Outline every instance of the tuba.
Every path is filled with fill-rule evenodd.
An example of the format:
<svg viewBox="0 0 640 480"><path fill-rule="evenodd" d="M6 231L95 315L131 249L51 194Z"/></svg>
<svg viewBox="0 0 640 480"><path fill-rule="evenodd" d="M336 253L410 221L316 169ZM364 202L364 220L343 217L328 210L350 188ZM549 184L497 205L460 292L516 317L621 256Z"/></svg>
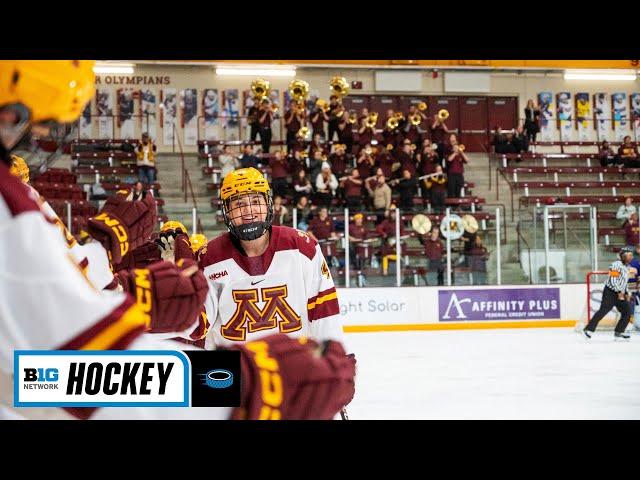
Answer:
<svg viewBox="0 0 640 480"><path fill-rule="evenodd" d="M307 99L309 94L309 85L306 81L298 80L293 80L290 84L288 90L292 100L297 103L298 103L300 107L304 108Z"/></svg>
<svg viewBox="0 0 640 480"><path fill-rule="evenodd" d="M348 95L349 87L348 83L344 77L335 76L330 79L330 90L332 94L338 96L338 98L342 98Z"/></svg>
<svg viewBox="0 0 640 480"><path fill-rule="evenodd" d="M438 113L438 120L441 122L443 122L448 119L449 115L449 112L445 109L441 109Z"/></svg>
<svg viewBox="0 0 640 480"><path fill-rule="evenodd" d="M251 91L255 100L260 101L268 97L270 90L270 83L263 79L259 78L251 82Z"/></svg>

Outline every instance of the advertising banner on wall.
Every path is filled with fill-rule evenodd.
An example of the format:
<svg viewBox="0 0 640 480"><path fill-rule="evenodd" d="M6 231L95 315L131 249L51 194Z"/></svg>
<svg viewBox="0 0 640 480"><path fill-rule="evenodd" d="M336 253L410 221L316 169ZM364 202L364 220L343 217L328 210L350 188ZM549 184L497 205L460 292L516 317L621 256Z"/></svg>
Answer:
<svg viewBox="0 0 640 480"><path fill-rule="evenodd" d="M615 134L615 141L621 142L625 136L629 134L628 117L629 113L626 93L620 92L612 94L613 127Z"/></svg>
<svg viewBox="0 0 640 480"><path fill-rule="evenodd" d="M557 94L557 113L560 141L573 141L573 106L571 100L571 93L567 92L561 92Z"/></svg>
<svg viewBox="0 0 640 480"><path fill-rule="evenodd" d="M134 114L134 90L130 88L123 88L117 90L118 102L118 114L117 121L120 131L119 138L126 139L131 139L135 138L135 124L133 116Z"/></svg>
<svg viewBox="0 0 640 480"><path fill-rule="evenodd" d="M609 129L611 114L611 108L609 96L607 93L602 92L594 94L594 109L596 129L596 136L598 141L601 142L605 140L611 141Z"/></svg>
<svg viewBox="0 0 640 480"><path fill-rule="evenodd" d="M93 102L88 102L80 118L79 125L79 134L80 138L84 139L93 138L93 126L91 112L91 103Z"/></svg>
<svg viewBox="0 0 640 480"><path fill-rule="evenodd" d="M554 109L552 92L538 92L538 103L541 112L540 119L540 141L554 141L553 134L555 129L555 125L553 121L554 117Z"/></svg>
<svg viewBox="0 0 640 480"><path fill-rule="evenodd" d="M177 109L178 105L177 100L177 93L175 88L167 88L161 90L161 120L163 131L163 144L167 146L172 145L174 140L173 138L174 132L173 130L177 114Z"/></svg>
<svg viewBox="0 0 640 480"><path fill-rule="evenodd" d="M142 115L141 122L141 131L148 133L151 139L156 141L157 136L156 127L157 97L155 91L148 89L141 90L140 101L141 102L140 109Z"/></svg>
<svg viewBox="0 0 640 480"><path fill-rule="evenodd" d="M181 91L181 128L183 129L184 141L184 145L192 146L197 144L198 128L198 98L197 89L194 88Z"/></svg>
<svg viewBox="0 0 640 480"><path fill-rule="evenodd" d="M588 141L592 140L593 124L593 118L591 110L590 93L582 92L580 93L576 93L575 97L576 103L575 107L578 132L578 141Z"/></svg>
<svg viewBox="0 0 640 480"><path fill-rule="evenodd" d="M631 119L633 127L633 136L632 141L637 142L640 137L640 93L631 93L630 96L630 107Z"/></svg>
<svg viewBox="0 0 640 480"><path fill-rule="evenodd" d="M114 107L114 100L111 89L97 89L96 94L96 109L98 116L98 138L103 139L109 139L114 137L114 119L113 115Z"/></svg>
<svg viewBox="0 0 640 480"><path fill-rule="evenodd" d="M220 111L220 106L218 90L216 89L204 89L203 94L204 130L204 140L216 140L221 139L221 124L219 119Z"/></svg>
<svg viewBox="0 0 640 480"><path fill-rule="evenodd" d="M224 120L223 125L226 130L225 139L227 141L236 141L240 140L239 135L240 137L240 121L239 117L240 113L239 97L239 93L238 89L225 89L223 92L223 114Z"/></svg>

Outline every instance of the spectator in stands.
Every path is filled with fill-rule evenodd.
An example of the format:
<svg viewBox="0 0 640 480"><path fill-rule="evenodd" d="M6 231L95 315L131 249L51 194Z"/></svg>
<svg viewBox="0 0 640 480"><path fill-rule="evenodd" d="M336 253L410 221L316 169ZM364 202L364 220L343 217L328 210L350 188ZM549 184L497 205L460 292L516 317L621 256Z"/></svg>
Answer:
<svg viewBox="0 0 640 480"><path fill-rule="evenodd" d="M387 146L392 144L392 149L397 147L398 143L400 140L400 126L392 129L388 128L387 124L389 119L395 117L394 109L389 109L384 120L384 127L382 133L382 145Z"/></svg>
<svg viewBox="0 0 640 480"><path fill-rule="evenodd" d="M465 152L460 150L459 145L454 145L453 151L447 160L449 166L447 176L448 198L459 198L461 195L461 191L464 185L464 164L468 162L468 158Z"/></svg>
<svg viewBox="0 0 640 480"><path fill-rule="evenodd" d="M391 199L392 193L390 188L386 181L386 179L379 168L375 180L374 186L371 186L369 181L365 181L365 186L372 200L373 207L377 215L377 220L379 224L388 213L391 205Z"/></svg>
<svg viewBox="0 0 640 480"><path fill-rule="evenodd" d="M505 153L503 150L506 143L506 139L504 134L500 126L496 126L494 129L494 134L490 143L494 148L495 153Z"/></svg>
<svg viewBox="0 0 640 480"><path fill-rule="evenodd" d="M312 126L314 138L318 134L323 140L326 136L324 124L329 121L329 117L320 107L316 106L315 110L310 114L310 121Z"/></svg>
<svg viewBox="0 0 640 480"><path fill-rule="evenodd" d="M408 113L406 118L408 119L403 129L403 137L408 140L418 148L422 142L422 134L425 132L420 128L420 124L414 126L410 119L413 115L419 114L423 121L426 119L426 115L421 112L415 105L410 105Z"/></svg>
<svg viewBox="0 0 640 480"><path fill-rule="evenodd" d="M346 148L344 144L336 143L338 144L334 144L334 151L330 154L328 159L330 163L332 171L338 178L344 176L346 170L347 164Z"/></svg>
<svg viewBox="0 0 640 480"><path fill-rule="evenodd" d="M282 203L282 197L279 195L275 195L273 202L273 225L281 225L285 224L288 214L288 210Z"/></svg>
<svg viewBox="0 0 640 480"><path fill-rule="evenodd" d="M325 152L323 137L319 134L321 133L314 133L312 139L312 140L309 145L309 155L312 156L316 150L320 150L324 156Z"/></svg>
<svg viewBox="0 0 640 480"><path fill-rule="evenodd" d="M358 158L356 164L360 174L360 178L368 178L371 174L372 169L375 163L373 155L373 150L369 144L367 144L359 151Z"/></svg>
<svg viewBox="0 0 640 480"><path fill-rule="evenodd" d="M526 137L529 142L536 142L536 136L539 130L540 114L540 108L536 105L535 105L533 100L529 99L527 102L527 105L525 109L525 119L524 128L526 132Z"/></svg>
<svg viewBox="0 0 640 480"><path fill-rule="evenodd" d="M416 194L417 184L417 180L408 169L403 169L401 179L396 179L389 182L389 186L394 186L395 190L400 194L400 209L403 211L412 211L414 207L413 201Z"/></svg>
<svg viewBox="0 0 640 480"><path fill-rule="evenodd" d="M638 224L638 213L633 213L629 218L628 222L626 223L625 230L626 245L632 248L640 242L640 227Z"/></svg>
<svg viewBox="0 0 640 480"><path fill-rule="evenodd" d="M289 153L293 150L297 140L297 134L305 120L303 110L299 108L297 103L292 101L289 109L284 116L284 121L286 129L286 135L287 153Z"/></svg>
<svg viewBox="0 0 640 480"><path fill-rule="evenodd" d="M336 189L338 188L339 184L335 176L332 172L328 162L322 162L321 172L316 176L316 205L329 207L335 194Z"/></svg>
<svg viewBox="0 0 640 480"><path fill-rule="evenodd" d="M349 250L351 265L358 270L362 270L363 268L364 258L359 254L361 250L357 248L357 243L364 241L368 238L368 231L366 227L363 223L364 217L363 213L356 213L353 217L353 222L349 224Z"/></svg>
<svg viewBox="0 0 640 480"><path fill-rule="evenodd" d="M304 166L305 170L308 174L311 180L315 182L317 179L317 177L320 173L323 162L324 164L323 158L322 151L316 150L312 156L307 156L304 161Z"/></svg>
<svg viewBox="0 0 640 480"><path fill-rule="evenodd" d="M443 213L445 206L445 202L447 195L447 177L444 173L441 165L437 164L435 168L435 176L424 179L425 190L428 192L428 196L432 208L437 215Z"/></svg>
<svg viewBox="0 0 640 480"><path fill-rule="evenodd" d="M143 200L146 196L147 192L144 190L144 186L142 182L141 181L137 181L134 186L127 200L134 201L138 201Z"/></svg>
<svg viewBox="0 0 640 480"><path fill-rule="evenodd" d="M487 268L486 263L488 259L488 252L482 243L482 239L480 235L476 235L472 246L469 253L469 266L472 273L473 285L485 285L487 282Z"/></svg>
<svg viewBox="0 0 640 480"><path fill-rule="evenodd" d="M281 151L277 151L269 161L269 165L271 169L272 187L274 194L283 197L289 193L289 187L287 177L289 172L288 167L289 167L288 162Z"/></svg>
<svg viewBox="0 0 640 480"><path fill-rule="evenodd" d="M304 231L308 230L308 225L312 214L313 208L309 203L307 195L301 195L298 199L296 203L295 208L297 211L297 221L298 223L297 228Z"/></svg>
<svg viewBox="0 0 640 480"><path fill-rule="evenodd" d="M386 276L388 272L388 265L389 261L397 261L396 248L396 220L397 210L395 205L391 205L386 216L383 221L376 226L376 232L383 239L383 243L381 252L382 256L382 261L383 275ZM406 234L403 223L400 221L400 237L407 235ZM404 242L402 239L400 242L401 251L404 246Z"/></svg>
<svg viewBox="0 0 640 480"><path fill-rule="evenodd" d="M382 149L376 156L375 161L375 167L381 168L385 177L391 178L393 171L394 158L389 147L390 143L386 148Z"/></svg>
<svg viewBox="0 0 640 480"><path fill-rule="evenodd" d="M305 157L306 153L301 150L295 149L288 153L288 158L287 156L289 166L288 169L294 179L296 178L300 170L305 170Z"/></svg>
<svg viewBox="0 0 640 480"><path fill-rule="evenodd" d="M148 185L152 185L155 181L156 176L155 159L155 155L157 148L155 144L150 139L149 135L146 132L141 135L141 141L137 148L136 154L137 158L138 176L140 181Z"/></svg>
<svg viewBox="0 0 640 480"><path fill-rule="evenodd" d="M442 286L444 283L444 268L443 257L445 248L440 236L440 231L438 226L434 225L429 236L424 243L425 249L424 254L428 261L427 270L427 285L433 286L437 285Z"/></svg>
<svg viewBox="0 0 640 480"><path fill-rule="evenodd" d="M611 147L608 141L604 140L601 144L598 154L599 162L602 167L607 167L611 165L616 165L621 163L620 159L615 153Z"/></svg>
<svg viewBox="0 0 640 480"><path fill-rule="evenodd" d="M334 223L331 218L328 217L328 209L324 206L320 208L317 216L313 218L309 224L307 231L312 238L317 241L322 240L334 240L338 238L336 232Z"/></svg>
<svg viewBox="0 0 640 480"><path fill-rule="evenodd" d="M438 154L440 158L444 158L445 137L449 130L444 122L439 119L437 114L435 114L433 123L430 127L431 135L431 141L437 145Z"/></svg>
<svg viewBox="0 0 640 480"><path fill-rule="evenodd" d="M309 197L313 191L311 183L304 169L300 169L297 173L293 182L294 192L294 202L298 202L301 197Z"/></svg>
<svg viewBox="0 0 640 480"><path fill-rule="evenodd" d="M269 99L264 99L261 103L259 114L259 131L261 140L262 152L264 154L269 154L271 145L272 135L271 123L272 123L274 114Z"/></svg>
<svg viewBox="0 0 640 480"><path fill-rule="evenodd" d="M344 176L340 178L341 185L345 192L346 203L348 208L353 212L362 208L362 188L363 182L357 169L352 169L350 176Z"/></svg>
<svg viewBox="0 0 640 480"><path fill-rule="evenodd" d="M236 157L236 156L231 154L230 146L226 145L223 148L223 153L219 155L218 160L221 171L220 173L222 181L226 176L227 174L239 168L240 168L240 163Z"/></svg>
<svg viewBox="0 0 640 480"><path fill-rule="evenodd" d="M516 153L521 153L528 152L529 146L529 142L524 132L524 129L520 124L516 129L515 135L513 139L513 143Z"/></svg>
<svg viewBox="0 0 640 480"><path fill-rule="evenodd" d="M623 221L622 227L625 227L631 215L637 212L636 206L632 204L633 200L632 197L625 197L625 203L619 207L616 215L616 219Z"/></svg>
<svg viewBox="0 0 640 480"><path fill-rule="evenodd" d="M328 134L327 141L333 142L335 134L338 134L339 138L339 123L347 116L344 112L344 108L341 101L337 95L331 95L330 98L329 112L328 129ZM342 111L342 115L338 116Z"/></svg>
<svg viewBox="0 0 640 480"><path fill-rule="evenodd" d="M244 146L244 151L242 156L240 159L240 168L248 168L252 167L255 168L259 168L259 161L258 157L254 153L253 146L249 144Z"/></svg>
<svg viewBox="0 0 640 480"><path fill-rule="evenodd" d="M258 101L254 100L251 106L248 111L248 115L247 122L250 128L250 141L255 142L258 134L260 126L259 119L260 109L260 105Z"/></svg>
<svg viewBox="0 0 640 480"><path fill-rule="evenodd" d="M625 136L623 140L623 144L619 148L618 154L625 168L640 168L640 161L638 158L638 152L636 146L631 143L631 136Z"/></svg>
<svg viewBox="0 0 640 480"><path fill-rule="evenodd" d="M350 114L345 113L339 120L338 125L338 141L345 146L345 152L350 155L352 154L352 150L354 141L353 130L353 126L354 124L349 121Z"/></svg>

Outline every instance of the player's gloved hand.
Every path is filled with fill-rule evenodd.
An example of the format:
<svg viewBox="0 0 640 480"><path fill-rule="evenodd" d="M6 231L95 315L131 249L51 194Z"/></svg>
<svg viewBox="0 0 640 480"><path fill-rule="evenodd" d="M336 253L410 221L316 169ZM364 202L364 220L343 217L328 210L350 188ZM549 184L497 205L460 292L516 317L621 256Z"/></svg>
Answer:
<svg viewBox="0 0 640 480"><path fill-rule="evenodd" d="M136 249L127 253L123 258L121 263L114 266L114 271L118 272L122 270L130 270L136 268L143 268L151 264L161 260L160 250L155 242L148 241Z"/></svg>
<svg viewBox="0 0 640 480"><path fill-rule="evenodd" d="M159 261L145 268L119 272L119 276L124 290L130 293L145 312L149 315L148 324L150 333L181 332L190 327L195 327L204 302L208 289L206 278L194 261L185 260L174 263Z"/></svg>
<svg viewBox="0 0 640 480"><path fill-rule="evenodd" d="M89 219L88 226L88 232L92 237L100 242L107 251L112 264L119 264L127 253L139 247L149 238L156 221L156 206L153 196L147 195L142 201L127 201L125 194L119 193L108 198L104 206L99 214Z"/></svg>
<svg viewBox="0 0 640 480"><path fill-rule="evenodd" d="M162 259L167 261L174 262L180 259L186 259L193 260L194 258L189 239L186 233L180 228L165 231L160 233L156 241L160 249Z"/></svg>
<svg viewBox="0 0 640 480"><path fill-rule="evenodd" d="M332 419L354 396L355 359L347 356L341 344L334 341L327 341L320 345L312 340L304 338L295 339L281 334L275 334L256 341L230 347L241 351L242 385L241 406L234 411L232 419Z"/></svg>

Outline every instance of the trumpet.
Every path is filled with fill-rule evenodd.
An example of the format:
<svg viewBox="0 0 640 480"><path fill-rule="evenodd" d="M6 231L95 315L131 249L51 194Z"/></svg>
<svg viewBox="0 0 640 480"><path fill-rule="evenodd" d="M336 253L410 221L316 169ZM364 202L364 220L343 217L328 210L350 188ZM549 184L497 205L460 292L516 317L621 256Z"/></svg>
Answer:
<svg viewBox="0 0 640 480"><path fill-rule="evenodd" d="M357 113L354 111L349 114L348 122L351 124L355 124L357 121Z"/></svg>
<svg viewBox="0 0 640 480"><path fill-rule="evenodd" d="M272 112L272 113L276 114L278 112L279 108L278 104L276 103L271 103L270 108Z"/></svg>
<svg viewBox="0 0 640 480"><path fill-rule="evenodd" d="M424 102L420 102L418 105L418 110L423 111L427 110L427 104Z"/></svg>
<svg viewBox="0 0 640 480"><path fill-rule="evenodd" d="M386 128L389 130L393 130L397 128L399 124L399 120L395 116L389 118L386 123Z"/></svg>
<svg viewBox="0 0 640 480"><path fill-rule="evenodd" d="M422 121L422 116L418 113L414 113L409 117L410 119L411 124L414 126L419 126Z"/></svg>
<svg viewBox="0 0 640 480"><path fill-rule="evenodd" d="M438 120L440 120L442 122L448 119L449 115L449 112L445 109L441 109L438 113Z"/></svg>
<svg viewBox="0 0 640 480"><path fill-rule="evenodd" d="M465 150L465 146L462 144L458 144L458 148L460 152L464 152Z"/></svg>
<svg viewBox="0 0 640 480"><path fill-rule="evenodd" d="M335 76L330 79L330 89L331 93L341 98L348 95L349 90L349 86L347 80L343 77Z"/></svg>

